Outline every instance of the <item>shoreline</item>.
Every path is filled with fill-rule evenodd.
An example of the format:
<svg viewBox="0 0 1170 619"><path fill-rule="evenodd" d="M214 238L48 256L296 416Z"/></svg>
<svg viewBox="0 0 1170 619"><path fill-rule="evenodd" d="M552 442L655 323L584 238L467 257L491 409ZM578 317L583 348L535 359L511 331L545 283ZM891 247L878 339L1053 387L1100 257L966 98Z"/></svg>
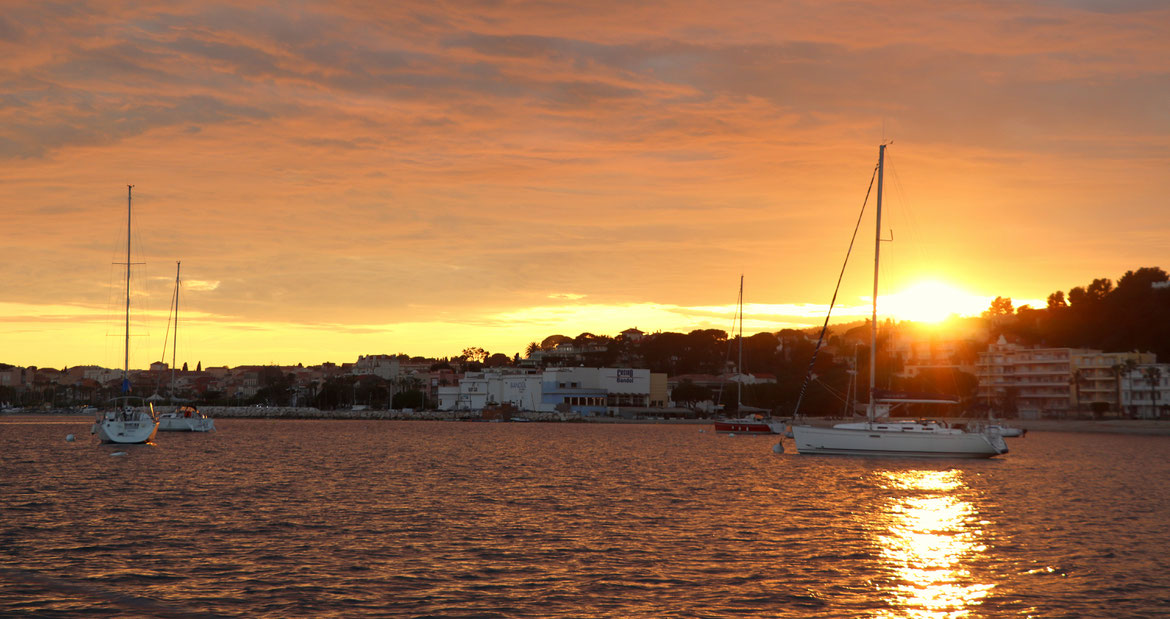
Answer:
<svg viewBox="0 0 1170 619"><path fill-rule="evenodd" d="M214 419L354 420L397 421L442 421L484 423L491 422L482 418L479 411L423 411L349 410L327 411L311 408L205 407L202 412ZM1116 434L1154 436L1170 436L1170 419L1042 420L1004 419L997 422L1031 432L1062 432ZM655 425L711 425L714 419L684 419L592 417L578 418L559 413L529 413L515 414L526 422ZM94 416L71 411L25 412L0 412L0 422L11 421L31 423L54 420L83 423L90 423ZM843 420L827 418L813 418L806 421L815 425L829 425ZM953 423L969 423L971 419L954 418L947 420ZM498 420L507 423L516 423L506 420Z"/></svg>

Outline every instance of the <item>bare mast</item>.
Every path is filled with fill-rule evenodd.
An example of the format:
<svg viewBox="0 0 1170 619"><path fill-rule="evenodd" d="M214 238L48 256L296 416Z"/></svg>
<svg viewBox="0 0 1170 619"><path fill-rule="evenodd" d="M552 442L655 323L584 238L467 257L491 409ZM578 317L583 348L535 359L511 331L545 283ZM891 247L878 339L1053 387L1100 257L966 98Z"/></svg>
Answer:
<svg viewBox="0 0 1170 619"><path fill-rule="evenodd" d="M879 284L879 266L881 235L881 215L885 144L880 144L879 150L878 179L876 205L875 240L875 251L872 305L870 361L869 376L869 402L867 410L867 421L874 422L876 415L876 404L875 400L876 384L876 357L877 335L877 304Z"/></svg>
<svg viewBox="0 0 1170 619"><path fill-rule="evenodd" d="M124 395L129 393L128 369L129 347L130 312L131 250L131 205L133 185L128 184L127 209L126 278L125 321L124 366L122 379L122 391Z"/></svg>
<svg viewBox="0 0 1170 619"><path fill-rule="evenodd" d="M172 347L172 359L171 368L172 370L170 396L173 402L175 395L175 366L177 354L177 335L179 316L180 275L181 261L176 261L176 276L174 298L174 327Z"/></svg>
<svg viewBox="0 0 1170 619"><path fill-rule="evenodd" d="M737 368L739 375L737 383L737 414L741 414L742 410L742 388L744 379L743 360L743 283L744 277L741 273L739 290L738 309L739 331L739 343Z"/></svg>

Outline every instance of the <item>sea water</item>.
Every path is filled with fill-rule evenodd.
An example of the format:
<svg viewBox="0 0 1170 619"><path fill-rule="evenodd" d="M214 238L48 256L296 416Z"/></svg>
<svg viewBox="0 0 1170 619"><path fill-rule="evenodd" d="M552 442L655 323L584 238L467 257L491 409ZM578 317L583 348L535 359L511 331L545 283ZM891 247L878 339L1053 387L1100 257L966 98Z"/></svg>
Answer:
<svg viewBox="0 0 1170 619"><path fill-rule="evenodd" d="M158 434L153 445L117 446L94 443L83 419L0 419L0 615L60 617L141 616L192 617L1148 617L1170 615L1170 437L1035 432L1009 442L1011 453L985 462L809 456L772 452L778 437L724 436L697 425L522 424L365 421L217 420L216 434Z"/></svg>

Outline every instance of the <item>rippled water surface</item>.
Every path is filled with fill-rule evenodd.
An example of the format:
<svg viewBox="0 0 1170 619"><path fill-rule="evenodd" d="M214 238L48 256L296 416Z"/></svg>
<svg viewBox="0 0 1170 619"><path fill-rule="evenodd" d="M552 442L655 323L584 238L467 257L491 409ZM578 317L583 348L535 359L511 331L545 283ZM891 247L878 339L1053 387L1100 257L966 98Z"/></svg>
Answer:
<svg viewBox="0 0 1170 619"><path fill-rule="evenodd" d="M220 420L211 435L160 434L151 446L114 446L91 443L87 420L0 420L0 615L67 616L415 617L1149 617L1170 615L1170 437L1043 433L1008 440L1013 452L992 461L933 461L803 456L773 453L774 438L717 436L703 426L407 422Z"/></svg>

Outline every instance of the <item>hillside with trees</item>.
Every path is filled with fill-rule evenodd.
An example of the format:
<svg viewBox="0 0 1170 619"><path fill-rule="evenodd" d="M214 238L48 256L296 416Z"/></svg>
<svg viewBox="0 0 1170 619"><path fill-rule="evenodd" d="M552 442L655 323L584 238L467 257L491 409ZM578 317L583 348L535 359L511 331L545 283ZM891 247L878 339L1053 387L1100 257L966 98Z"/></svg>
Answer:
<svg viewBox="0 0 1170 619"><path fill-rule="evenodd" d="M1023 345L1090 348L1113 352L1139 351L1155 353L1159 360L1170 360L1170 288L1168 274L1159 267L1146 267L1126 273L1115 283L1106 278L1095 279L1087 285L1075 287L1067 292L1057 291L1048 296L1046 308L1032 308L1026 305L1013 309L1010 298L998 297L984 315L991 321L995 331L1016 339Z"/></svg>

